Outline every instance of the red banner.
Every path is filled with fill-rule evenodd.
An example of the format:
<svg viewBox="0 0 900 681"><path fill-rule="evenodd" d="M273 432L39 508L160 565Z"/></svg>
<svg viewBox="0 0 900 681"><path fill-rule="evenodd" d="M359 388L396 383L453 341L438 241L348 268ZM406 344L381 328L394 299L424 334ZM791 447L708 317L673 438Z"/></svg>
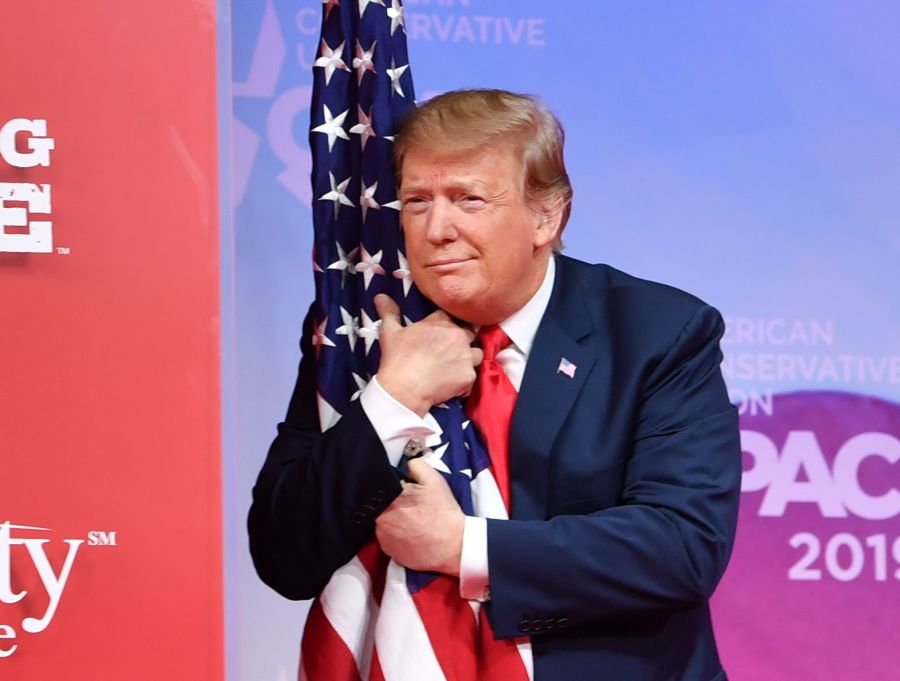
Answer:
<svg viewBox="0 0 900 681"><path fill-rule="evenodd" d="M0 25L0 47L5 65L0 103L0 494L0 677L7 679L219 679L223 677L219 375L219 260L215 3L211 0L107 0L66 4L49 0L6 0Z"/></svg>

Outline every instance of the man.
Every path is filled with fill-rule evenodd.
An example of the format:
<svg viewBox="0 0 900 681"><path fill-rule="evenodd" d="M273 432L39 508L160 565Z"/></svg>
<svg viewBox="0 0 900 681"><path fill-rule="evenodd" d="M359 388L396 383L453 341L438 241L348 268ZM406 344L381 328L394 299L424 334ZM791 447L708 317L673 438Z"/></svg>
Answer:
<svg viewBox="0 0 900 681"><path fill-rule="evenodd" d="M563 133L556 119L532 98L490 90L451 93L435 98L410 115L394 145L407 256L415 284L440 309L418 323L402 326L396 305L385 296L377 298L382 358L378 373L337 425L320 436L315 404L315 358L308 319L298 387L256 486L250 517L251 547L259 575L279 592L291 598L310 598L375 534L383 551L404 567L458 576L461 596L484 602L496 638L531 637L536 681L589 679L718 681L722 679L707 603L728 561L735 528L741 464L736 412L729 403L719 369L722 320L717 312L685 292L631 277L605 265L591 265L556 254L570 209L571 190L563 163ZM518 395L508 434L508 461L497 459L491 442L492 467L510 507L508 521L464 517L441 476L420 459L409 460L410 482L401 483L396 468L404 449L426 440L434 428L424 417L432 406L471 392L484 354L473 342L499 326L511 342L493 357Z"/></svg>

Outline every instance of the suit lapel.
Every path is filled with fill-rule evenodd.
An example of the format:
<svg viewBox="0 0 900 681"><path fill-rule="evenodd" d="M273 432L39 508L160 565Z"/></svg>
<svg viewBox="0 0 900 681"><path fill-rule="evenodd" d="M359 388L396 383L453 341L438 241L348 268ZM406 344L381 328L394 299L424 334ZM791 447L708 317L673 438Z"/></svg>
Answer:
<svg viewBox="0 0 900 681"><path fill-rule="evenodd" d="M598 357L598 344L591 342L592 326L584 296L575 280L572 263L558 256L554 290L531 349L512 420L510 436L510 468L512 517L523 519L543 519L547 503L547 488L550 452L562 426ZM574 373L571 377L559 370L563 359L574 365Z"/></svg>

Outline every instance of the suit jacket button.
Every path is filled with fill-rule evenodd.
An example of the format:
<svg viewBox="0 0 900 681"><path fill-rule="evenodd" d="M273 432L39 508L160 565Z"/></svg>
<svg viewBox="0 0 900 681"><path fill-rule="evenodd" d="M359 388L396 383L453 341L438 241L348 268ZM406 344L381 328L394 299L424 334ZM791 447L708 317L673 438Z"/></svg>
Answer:
<svg viewBox="0 0 900 681"><path fill-rule="evenodd" d="M519 630L522 632L528 632L532 630L532 623L529 619L524 619L520 621Z"/></svg>
<svg viewBox="0 0 900 681"><path fill-rule="evenodd" d="M557 625L560 628L564 628L567 624L568 623L568 619L564 617L558 618Z"/></svg>

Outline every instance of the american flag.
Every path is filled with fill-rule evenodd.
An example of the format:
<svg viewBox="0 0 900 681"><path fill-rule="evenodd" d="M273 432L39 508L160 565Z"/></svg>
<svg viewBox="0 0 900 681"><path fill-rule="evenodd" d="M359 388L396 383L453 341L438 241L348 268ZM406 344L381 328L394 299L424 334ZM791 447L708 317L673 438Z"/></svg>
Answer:
<svg viewBox="0 0 900 681"><path fill-rule="evenodd" d="M574 378L575 372L577 368L575 364L571 362L567 359L563 357L560 361L557 371L557 373L562 373L570 378Z"/></svg>
<svg viewBox="0 0 900 681"><path fill-rule="evenodd" d="M314 273L316 288L316 326L313 340L318 360L318 403L322 431L332 427L378 369L380 323L373 303L376 293L389 293L409 321L421 319L434 308L413 286L404 252L392 164L392 138L395 122L414 105L413 85L407 57L404 8L399 0L323 0L322 32L314 72L310 138L313 160ZM337 572L311 607L301 646L300 678L312 681L523 681L531 676L531 652L528 640L495 642L479 604L459 598L457 579L404 569L382 554L374 540ZM507 512L489 466L489 457L457 399L431 410L442 430L440 443L426 459L444 475L465 514L506 519Z"/></svg>

